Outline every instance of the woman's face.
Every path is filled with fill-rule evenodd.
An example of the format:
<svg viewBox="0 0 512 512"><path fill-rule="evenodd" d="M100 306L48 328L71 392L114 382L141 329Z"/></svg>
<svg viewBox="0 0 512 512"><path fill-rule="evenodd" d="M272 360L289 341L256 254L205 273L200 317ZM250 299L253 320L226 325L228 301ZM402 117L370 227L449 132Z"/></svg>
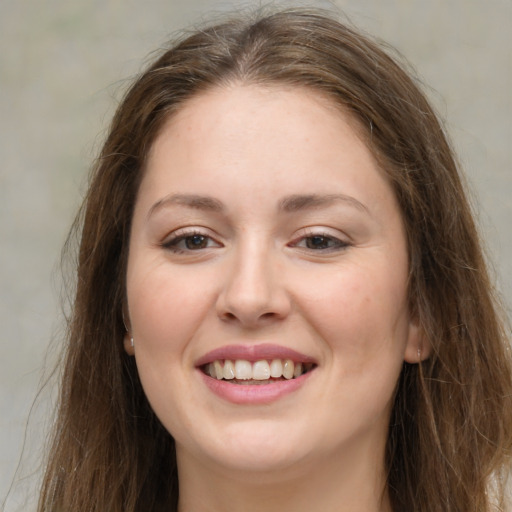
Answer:
<svg viewBox="0 0 512 512"><path fill-rule="evenodd" d="M266 88L250 85L234 85L205 92L187 102L163 129L152 148L136 204L132 226L127 277L128 308L134 349L126 342L127 352L134 353L144 390L157 416L176 440L178 462L189 459L228 469L259 471L337 460L368 460L382 462L393 393L404 359L416 363L419 344L417 329L409 314L407 297L408 255L401 215L392 190L365 144L359 139L353 122L317 93L298 88Z"/></svg>

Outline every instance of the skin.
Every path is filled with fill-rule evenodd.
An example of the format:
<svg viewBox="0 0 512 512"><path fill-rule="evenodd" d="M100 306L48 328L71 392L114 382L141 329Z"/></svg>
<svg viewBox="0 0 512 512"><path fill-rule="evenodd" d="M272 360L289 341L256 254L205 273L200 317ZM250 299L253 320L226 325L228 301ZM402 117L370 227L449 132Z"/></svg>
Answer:
<svg viewBox="0 0 512 512"><path fill-rule="evenodd" d="M407 300L408 254L401 214L390 185L355 128L355 121L317 93L302 89L233 84L228 87L212 89L191 99L169 120L152 147L136 203L132 226L127 276L128 315L131 327L125 342L126 350L135 356L144 390L157 416L176 440L180 487L180 512L276 510L389 511L385 487L384 454L393 392L404 360L417 363L419 350L428 355L414 319L410 317ZM212 349L232 344L253 345L269 343L293 349L314 358L318 365L299 389L268 404L234 404L210 392L194 362ZM330 200L284 210L278 206L289 196L331 196ZM174 193L213 198L222 208L214 211L204 202L193 205L168 200ZM200 248L191 248L199 235Z"/></svg>

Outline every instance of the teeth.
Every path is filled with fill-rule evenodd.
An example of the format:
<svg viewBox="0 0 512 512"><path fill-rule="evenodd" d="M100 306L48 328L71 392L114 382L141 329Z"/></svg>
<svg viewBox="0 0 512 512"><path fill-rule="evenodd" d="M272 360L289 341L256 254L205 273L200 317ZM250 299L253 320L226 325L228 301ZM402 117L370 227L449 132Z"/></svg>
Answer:
<svg viewBox="0 0 512 512"><path fill-rule="evenodd" d="M221 361L214 361L213 365L214 369L214 374L210 373L211 376L219 380L223 378L223 368L220 362Z"/></svg>
<svg viewBox="0 0 512 512"><path fill-rule="evenodd" d="M270 373L271 377L278 378L282 376L283 368L282 362L278 359L273 359L270 365Z"/></svg>
<svg viewBox="0 0 512 512"><path fill-rule="evenodd" d="M235 373L236 379L240 379L245 380L251 379L253 373L252 366L250 362L245 360L237 360L235 363Z"/></svg>
<svg viewBox="0 0 512 512"><path fill-rule="evenodd" d="M252 372L253 373L252 378L259 381L264 380L268 380L270 376L270 367L268 361L262 360L264 361L258 361L253 365Z"/></svg>
<svg viewBox="0 0 512 512"><path fill-rule="evenodd" d="M272 382L272 379L276 379L283 378L287 380L299 377L310 370L315 366L311 363L304 363L299 362L295 363L289 359L284 360L274 359L270 361L260 360L253 363L246 360L224 360L226 361L217 360L206 365L204 369L206 374L218 380L237 380L244 384L257 383L264 384Z"/></svg>
<svg viewBox="0 0 512 512"><path fill-rule="evenodd" d="M235 368L232 361L228 360L227 359L224 363L223 370L223 378L227 380L230 380L235 378Z"/></svg>
<svg viewBox="0 0 512 512"><path fill-rule="evenodd" d="M294 362L288 359L284 361L283 370L283 377L288 380L293 378L294 374Z"/></svg>

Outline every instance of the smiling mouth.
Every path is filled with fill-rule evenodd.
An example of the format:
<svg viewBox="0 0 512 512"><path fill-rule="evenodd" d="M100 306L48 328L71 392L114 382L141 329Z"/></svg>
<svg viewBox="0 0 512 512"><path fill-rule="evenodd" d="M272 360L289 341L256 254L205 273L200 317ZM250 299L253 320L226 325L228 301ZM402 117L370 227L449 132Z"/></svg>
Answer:
<svg viewBox="0 0 512 512"><path fill-rule="evenodd" d="M260 360L253 362L245 360L229 360L216 360L201 367L202 372L217 380L223 380L228 381L233 384L246 385L263 385L275 382L295 379L313 370L317 366L313 363L309 363L295 362L289 359L284 359Z"/></svg>

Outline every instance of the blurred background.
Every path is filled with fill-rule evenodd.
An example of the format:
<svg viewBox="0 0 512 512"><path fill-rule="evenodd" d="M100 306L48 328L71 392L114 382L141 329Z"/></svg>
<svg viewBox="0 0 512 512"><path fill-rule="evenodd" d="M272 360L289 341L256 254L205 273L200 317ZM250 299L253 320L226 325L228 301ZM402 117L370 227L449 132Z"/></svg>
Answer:
<svg viewBox="0 0 512 512"><path fill-rule="evenodd" d="M41 387L53 367L63 331L60 293L62 281L59 266L60 251L85 188L87 172L102 142L109 119L129 79L140 70L153 51L180 29L193 26L214 14L241 7L256 7L266 3L206 0L0 0L0 488L0 511L34 511L47 423L55 395L55 384ZM277 5L306 5L341 10L358 26L395 46L414 66L449 131L472 190L498 286L505 299L509 313L512 302L512 35L512 2L508 0L344 0L310 2L273 2Z"/></svg>

